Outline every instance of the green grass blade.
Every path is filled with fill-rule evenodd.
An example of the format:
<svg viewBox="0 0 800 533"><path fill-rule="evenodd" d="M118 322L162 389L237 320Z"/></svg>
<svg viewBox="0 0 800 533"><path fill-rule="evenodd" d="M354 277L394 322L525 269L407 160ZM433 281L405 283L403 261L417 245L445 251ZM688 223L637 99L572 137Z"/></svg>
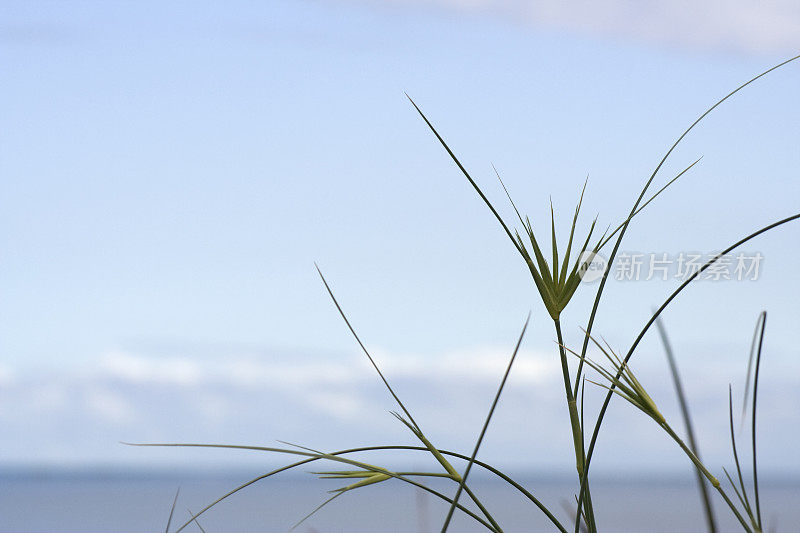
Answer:
<svg viewBox="0 0 800 533"><path fill-rule="evenodd" d="M619 231L663 192L698 163L702 158L701 156L673 178L633 212L629 216L626 220L621 223L615 230L603 238L598 246L598 250L606 245L612 238Z"/></svg>
<svg viewBox="0 0 800 533"><path fill-rule="evenodd" d="M756 424L757 402L758 391L759 371L763 345L767 315L765 310L761 315L761 326L758 346L755 364L755 369L753 381L752 422L751 421L752 437L752 456L753 478L754 496L758 528L763 529L761 514L758 482L757 453L756 443L757 439Z"/></svg>
<svg viewBox="0 0 800 533"><path fill-rule="evenodd" d="M580 533L588 533L588 528L585 522L577 521L576 508L572 507L567 499L562 498L560 501L560 504L562 508L573 521L580 522ZM577 505L577 495L574 495L575 501Z"/></svg>
<svg viewBox="0 0 800 533"><path fill-rule="evenodd" d="M509 238L515 246L520 251L518 246L509 229L494 207L482 191L438 132L410 96L407 93L406 96L430 129L466 178L487 206L498 221Z"/></svg>
<svg viewBox="0 0 800 533"><path fill-rule="evenodd" d="M457 490L450 508L447 514L442 528L440 533L445 533L448 528L461 493L464 489L469 475L496 407L509 375L530 321L530 312L524 324L522 331L518 339L507 367L483 425L469 461L462 476Z"/></svg>
<svg viewBox="0 0 800 533"><path fill-rule="evenodd" d="M492 167L505 193L507 197L519 220L523 227L525 226L525 222L523 221L522 217L513 200L499 173L495 166L493 164Z"/></svg>
<svg viewBox="0 0 800 533"><path fill-rule="evenodd" d="M169 531L173 517L176 506L180 492L180 487L176 491L172 504L169 515L167 524L165 529L165 533L169 533Z"/></svg>
<svg viewBox="0 0 800 533"><path fill-rule="evenodd" d="M542 277L545 281L545 285L551 296L553 295L552 286L552 275L536 238L529 219L526 217L526 233L527 233Z"/></svg>
<svg viewBox="0 0 800 533"><path fill-rule="evenodd" d="M746 503L743 498L730 474L724 466L723 470L727 478L739 501L743 508L747 511L747 507Z"/></svg>
<svg viewBox="0 0 800 533"><path fill-rule="evenodd" d="M313 460L323 459L338 462L381 473L387 474L394 478L422 489L450 503L451 499L436 491L420 483L397 474L365 463L348 459L340 456L346 453L352 453L371 450L388 449L429 450L421 447L399 446L368 447L349 450L332 454L326 453L315 453L306 451L258 446L215 444L185 443L122 443L129 446L146 447L172 447L232 449L280 453L305 457L309 459L278 470L283 471L294 466L307 463ZM494 531L493 527L485 520L459 503L457 508L482 524L489 530ZM189 521L174 533L178 533L193 522ZM251 480L248 485L266 476L262 476L255 480ZM200 516L209 506L194 516ZM466 458L448 451L448 454ZM523 488L518 484L514 484L517 489ZM241 489L237 489L231 493Z"/></svg>
<svg viewBox="0 0 800 533"><path fill-rule="evenodd" d="M578 218L582 203L586 187L588 183L588 177L587 175L579 200L578 204L576 207L570 230L570 233L564 257L558 282L559 289L563 289L566 279L567 271L569 267L569 263L574 236Z"/></svg>
<svg viewBox="0 0 800 533"><path fill-rule="evenodd" d="M557 237L556 233L554 215L554 210L551 197L550 201L551 219L551 229L552 263L552 277L553 285L558 288L559 279L558 278L559 269L558 256Z"/></svg>
<svg viewBox="0 0 800 533"><path fill-rule="evenodd" d="M354 329L332 291L329 285L316 262L315 267L328 293L345 323L350 331L376 371L386 387L392 396L413 425L419 430L419 427L410 413L406 408L393 389L370 354Z"/></svg>
<svg viewBox="0 0 800 533"><path fill-rule="evenodd" d="M187 509L188 512L191 518L191 521L195 523L202 533L206 533L204 529L194 514L191 510L192 509Z"/></svg>
<svg viewBox="0 0 800 533"><path fill-rule="evenodd" d="M752 522L753 518L752 508L749 502L747 491L744 483L737 451L736 443L733 420L733 413L732 390L729 384L729 412L730 430L731 444L736 467L738 480L741 488L743 503L745 509Z"/></svg>
<svg viewBox="0 0 800 533"><path fill-rule="evenodd" d="M565 528L545 505L521 484L500 470L485 462L475 459L474 464L484 469L507 483L542 511L558 530L564 533L568 533ZM337 451L326 455L337 456L364 452L379 451L407 451L428 452L427 448L419 446L399 445L383 445L379 446L366 446ZM276 474L313 462L324 459L307 453L307 458L279 468L253 479L231 491L225 496L218 499L216 503L254 483ZM180 447L182 446L216 448L230 448L254 451L273 451L264 447L250 446L195 444L155 444L127 443L123 445L144 447L155 446ZM447 450L439 450L444 455L461 460L468 461L469 457L460 453ZM451 500L422 485L420 488L442 499ZM194 515L198 517L214 505L210 505L205 509ZM190 522L181 527L189 526Z"/></svg>
<svg viewBox="0 0 800 533"><path fill-rule="evenodd" d="M665 327L661 318L656 321L657 328L667 358L674 387L676 392L689 443L690 448L697 457L701 458L688 405L676 359L667 335ZM712 504L704 476L699 470L695 468L695 473L702 500L704 512L708 528L711 533L716 533L717 527Z"/></svg>
<svg viewBox="0 0 800 533"><path fill-rule="evenodd" d="M742 403L742 424L743 426L746 415L747 407L750 391L753 364L755 359L755 352L761 326L761 314L760 314L753 332L749 354L746 374L744 395Z"/></svg>
<svg viewBox="0 0 800 533"><path fill-rule="evenodd" d="M343 494L345 492L338 492L327 499L320 504L310 512L301 519L289 529L290 532L293 531L303 523L310 518L328 504Z"/></svg>

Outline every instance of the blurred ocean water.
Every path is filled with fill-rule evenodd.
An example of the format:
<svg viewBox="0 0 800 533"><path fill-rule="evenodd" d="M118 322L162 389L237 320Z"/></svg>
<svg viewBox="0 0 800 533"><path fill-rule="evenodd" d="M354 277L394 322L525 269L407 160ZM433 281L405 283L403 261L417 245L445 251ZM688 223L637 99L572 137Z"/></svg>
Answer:
<svg viewBox="0 0 800 533"><path fill-rule="evenodd" d="M259 474L253 471L208 475L169 473L103 473L91 472L53 473L18 471L0 474L0 532L6 533L134 533L164 530L175 490L182 488L172 528L189 518L188 509L196 512L227 491ZM697 491L691 480L659 478L639 478L633 481L598 479L593 482L593 496L600 525L608 532L683 532L704 531ZM389 482L342 496L296 530L307 533L424 533L437 531L447 507L433 496L396 482ZM202 516L200 523L207 532L244 532L283 533L328 496L326 491L338 486L334 483L296 475L264 480L240 492ZM542 532L554 530L533 505L501 482L477 477L472 481L475 489L507 532ZM761 479L763 517L776 531L797 531L800 525L800 479ZM574 485L570 479L528 475L517 478L567 522L565 506L572 498ZM737 531L720 499L714 500L722 531ZM454 522L453 532L482 532L481 526L466 516ZM438 484L436 488L452 495L454 485ZM200 531L194 524L185 531Z"/></svg>

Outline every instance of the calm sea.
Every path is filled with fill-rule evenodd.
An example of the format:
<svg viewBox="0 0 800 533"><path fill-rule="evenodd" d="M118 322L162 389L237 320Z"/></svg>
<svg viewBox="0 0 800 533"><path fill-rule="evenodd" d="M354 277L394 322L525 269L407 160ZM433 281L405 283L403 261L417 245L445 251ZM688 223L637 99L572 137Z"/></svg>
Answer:
<svg viewBox="0 0 800 533"><path fill-rule="evenodd" d="M0 473L0 531L11 533L115 533L164 532L173 496L179 486L181 491L172 530L189 517L187 508L196 512L222 494L257 474L240 472L209 475L170 473L52 473L21 471ZM616 533L635 532L705 532L696 489L690 480L666 480L662 477L624 482L601 478L593 482L593 498L602 530ZM296 530L307 533L422 533L439 531L446 507L434 497L393 481L343 495ZM283 533L328 496L325 491L336 487L335 483L295 476L263 480L238 493L202 516L199 522L206 532L242 532ZM538 510L518 494L498 481L476 477L472 485L507 532L554 531ZM800 480L779 480L772 478L761 480L763 514L770 527L774 525L778 531L800 531ZM528 475L519 480L567 522L565 508L575 490L571 480ZM722 531L738 530L718 497L714 502ZM465 517L454 522L453 532L484 531L480 525ZM452 494L453 486L437 484L437 488ZM194 524L185 531L201 531Z"/></svg>

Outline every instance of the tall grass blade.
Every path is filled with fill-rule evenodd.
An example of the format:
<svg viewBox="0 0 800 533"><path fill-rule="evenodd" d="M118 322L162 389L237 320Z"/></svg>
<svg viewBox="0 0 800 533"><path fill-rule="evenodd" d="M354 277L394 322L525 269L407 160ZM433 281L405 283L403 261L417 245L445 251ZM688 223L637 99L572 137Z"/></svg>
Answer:
<svg viewBox="0 0 800 533"><path fill-rule="evenodd" d="M407 93L406 96L427 125L463 174L496 218L507 235L517 249L521 253L519 246L509 229L494 207L477 184L473 179L441 136L410 96Z"/></svg>
<svg viewBox="0 0 800 533"><path fill-rule="evenodd" d="M573 521L577 520L576 508L573 508L568 499L563 498L559 501L562 508ZM581 533L588 533L588 529L585 523L581 523L580 528ZM577 505L577 495L574 495L575 501Z"/></svg>
<svg viewBox="0 0 800 533"><path fill-rule="evenodd" d="M752 335L747 367L744 394L742 405L742 424L743 426L746 416L747 406L750 393L752 372L758 338L759 338L759 332L761 324L761 316L760 314Z"/></svg>
<svg viewBox="0 0 800 533"><path fill-rule="evenodd" d="M450 508L447 514L442 528L440 533L445 533L448 528L454 512L456 505L465 486L468 477L492 417L509 375L530 321L530 313L529 313L514 349L511 357L496 394L494 398L474 448L464 472Z"/></svg>
<svg viewBox="0 0 800 533"><path fill-rule="evenodd" d="M755 369L753 383L752 418L751 426L752 434L752 456L754 497L755 503L757 524L759 529L763 529L760 506L757 465L757 450L756 446L757 436L756 424L757 402L760 363L762 354L763 343L765 331L767 315L765 310L760 317L761 326L760 331L758 347L755 364Z"/></svg>
<svg viewBox="0 0 800 533"><path fill-rule="evenodd" d="M726 476L740 503L747 513L748 508L747 504L743 498L743 497L730 474L724 466L722 469Z"/></svg>
<svg viewBox="0 0 800 533"><path fill-rule="evenodd" d="M387 389L400 407L411 423L419 430L419 427L410 413L394 391L390 384L381 371L371 355L361 340L351 324L327 282L318 265L315 262L315 267L328 293L345 323L352 334L383 382Z"/></svg>
<svg viewBox="0 0 800 533"><path fill-rule="evenodd" d="M569 263L574 236L578 218L587 184L588 184L588 175L582 189L578 203L576 207L572 222L567 246L565 252L565 256L563 260L560 275L558 281L558 287L563 288L567 278L567 271L569 267Z"/></svg>
<svg viewBox="0 0 800 533"><path fill-rule="evenodd" d="M329 295L334 303L340 315L345 322L348 328L367 357L388 390L408 419L409 426L422 443L426 446L434 457L442 466L447 472L457 478L458 474L449 462L439 453L437 449L427 438L408 410L395 392L371 355L357 334L337 300L316 262L315 266ZM405 422L401 416L400 420Z"/></svg>
<svg viewBox="0 0 800 533"><path fill-rule="evenodd" d="M690 447L693 453L700 459L701 457L697 443L688 405L676 360L663 322L660 317L656 322L657 329L659 333L669 365L674 387L676 392ZM708 530L712 533L716 533L717 528L712 505L706 482L701 472L695 468L695 473L703 504Z"/></svg>
<svg viewBox="0 0 800 533"><path fill-rule="evenodd" d="M204 529L194 514L191 510L191 509L186 508L191 518L191 521L195 523L202 533L206 533Z"/></svg>
<svg viewBox="0 0 800 533"><path fill-rule="evenodd" d="M178 499L180 492L180 487L176 491L172 504L169 515L167 524L165 529L165 533L169 533L169 531Z"/></svg>
<svg viewBox="0 0 800 533"><path fill-rule="evenodd" d="M752 508L749 502L747 491L745 486L739 461L734 430L733 415L732 389L729 384L729 409L730 431L732 449L739 483L741 490L741 497L745 510L753 523L753 517Z"/></svg>

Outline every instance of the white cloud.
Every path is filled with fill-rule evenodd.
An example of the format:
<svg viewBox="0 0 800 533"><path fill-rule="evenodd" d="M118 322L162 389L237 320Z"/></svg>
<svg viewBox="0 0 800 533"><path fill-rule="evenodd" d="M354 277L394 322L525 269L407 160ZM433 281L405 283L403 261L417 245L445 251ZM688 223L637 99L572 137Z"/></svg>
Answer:
<svg viewBox="0 0 800 533"><path fill-rule="evenodd" d="M180 385L184 386L197 384L201 375L201 371L197 363L186 357L148 358L122 352L114 351L103 357L100 367L107 376L133 382L146 383L156 383Z"/></svg>
<svg viewBox="0 0 800 533"><path fill-rule="evenodd" d="M176 458L167 451L132 449L119 446L117 441L180 441L264 444L280 438L322 448L389 442L410 443L414 438L386 412L396 407L363 355L355 352L336 358L233 355L214 357L165 357L116 351L101 357L97 363L51 375L28 374L17 371L15 380L0 388L0 425L16 438L4 448L4 461L123 461ZM379 350L372 354L414 416L444 447L461 449L473 441L510 356L508 347L468 349L442 354L398 355ZM523 349L520 353L485 445L486 457L548 468L569 467L569 438L557 355ZM704 354L699 359L686 352L683 356L685 385L692 402L696 426L700 428L704 454L722 465L730 458L727 437L727 383L733 380L739 406L746 354ZM763 463L768 469L792 453L800 391L800 364L787 356L778 363L772 358L762 371L761 409ZM663 468L674 467L684 459L647 419L623 402L615 402L604 430L601 465L652 465L655 456ZM635 370L666 416L682 427L662 354L641 353L634 362ZM587 406L595 406L603 392L593 386L587 394Z"/></svg>
<svg viewBox="0 0 800 533"><path fill-rule="evenodd" d="M389 0L388 4L437 7L467 13L496 16L542 28L563 30L584 34L632 39L639 41L700 49L715 49L792 54L800 49L800 3L793 0L772 0L757 2L742 0L719 1L687 0L660 1L648 0L584 0L570 1L546 0ZM374 4L387 4L386 0L362 0Z"/></svg>
<svg viewBox="0 0 800 533"><path fill-rule="evenodd" d="M406 355L389 354L376 350L373 354L382 370L389 372L397 378L422 379L429 381L497 383L508 364L511 354L508 347L501 349L485 347L447 353L442 355ZM557 359L551 354L544 354L528 350L521 349L514 363L514 380L525 384L534 385L546 382L560 369ZM374 374L374 370L368 368L370 372Z"/></svg>

